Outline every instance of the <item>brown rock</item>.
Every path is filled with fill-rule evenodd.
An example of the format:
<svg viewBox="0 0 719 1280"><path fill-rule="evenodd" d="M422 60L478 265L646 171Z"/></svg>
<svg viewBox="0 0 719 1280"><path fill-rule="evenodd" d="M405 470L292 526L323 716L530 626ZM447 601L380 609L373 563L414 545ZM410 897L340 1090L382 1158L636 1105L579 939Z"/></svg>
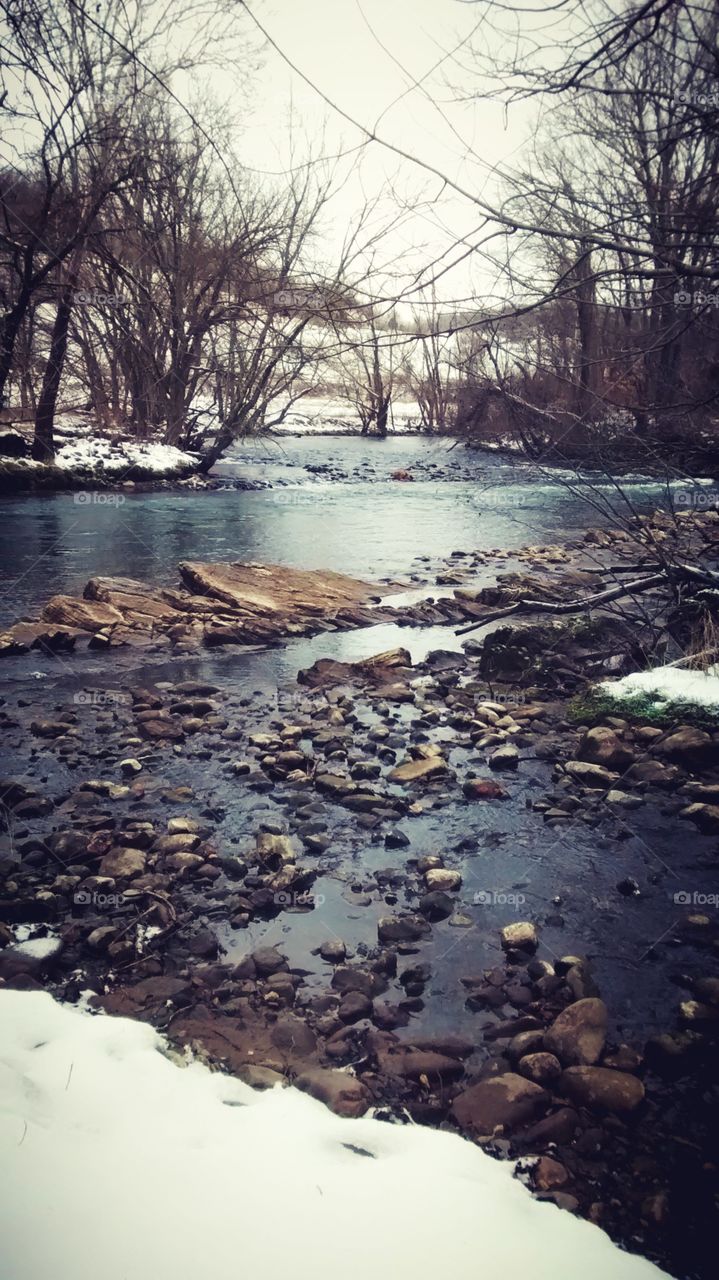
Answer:
<svg viewBox="0 0 719 1280"><path fill-rule="evenodd" d="M577 754L579 759L601 765L611 770L623 770L633 762L635 757L632 749L622 742L614 730L607 726L597 726L588 730L581 742Z"/></svg>
<svg viewBox="0 0 719 1280"><path fill-rule="evenodd" d="M396 783L404 783L411 782L446 771L447 766L444 760L438 756L406 761L391 771L388 776L390 781Z"/></svg>
<svg viewBox="0 0 719 1280"><path fill-rule="evenodd" d="M597 998L579 999L562 1011L545 1034L544 1047L567 1065L592 1065L598 1062L605 1044L608 1019L607 1008L603 1001Z"/></svg>
<svg viewBox="0 0 719 1280"><path fill-rule="evenodd" d="M452 1114L464 1130L476 1136L491 1136L498 1130L509 1132L530 1120L547 1104L548 1096L544 1089L515 1073L505 1073L480 1082L465 1090L456 1097L452 1105Z"/></svg>
<svg viewBox="0 0 719 1280"><path fill-rule="evenodd" d="M74 627L93 633L123 622L123 615L111 605L96 603L65 595L57 595L50 600L43 610L42 618L65 626Z"/></svg>
<svg viewBox="0 0 719 1280"><path fill-rule="evenodd" d="M102 859L99 869L99 874L117 879L126 879L144 873L146 865L146 855L144 851L136 848L119 846L111 849Z"/></svg>
<svg viewBox="0 0 719 1280"><path fill-rule="evenodd" d="M634 1111L643 1101L645 1091L642 1082L634 1076L624 1072L598 1066L571 1066L562 1073L560 1084L563 1093L577 1103L594 1109L624 1114Z"/></svg>
<svg viewBox="0 0 719 1280"><path fill-rule="evenodd" d="M336 1114L345 1117L354 1118L363 1115L372 1102L371 1095L364 1085L354 1076L339 1070L314 1067L298 1076L294 1083L297 1088L324 1103Z"/></svg>

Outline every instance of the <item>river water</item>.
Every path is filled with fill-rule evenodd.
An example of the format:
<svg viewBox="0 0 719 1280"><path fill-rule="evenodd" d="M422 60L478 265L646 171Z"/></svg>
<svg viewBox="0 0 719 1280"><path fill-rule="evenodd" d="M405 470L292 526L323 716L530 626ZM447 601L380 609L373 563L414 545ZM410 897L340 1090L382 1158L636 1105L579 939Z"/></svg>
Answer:
<svg viewBox="0 0 719 1280"><path fill-rule="evenodd" d="M666 488L640 478L623 483L624 498L611 482L598 476L584 493L573 476L416 437L400 437L378 442L355 438L300 437L238 450L217 472L230 480L238 476L275 486L257 491L228 489L210 492L65 493L4 499L0 524L0 626L39 609L52 594L80 590L92 575L119 575L175 584L177 563L184 559L229 561L242 558L305 567L324 567L375 578L412 573L417 556L444 557L456 549L495 548L550 542L610 519L614 512L626 515L635 503L640 507L666 500ZM415 475L414 483L391 481L391 473L401 468Z"/></svg>
<svg viewBox="0 0 719 1280"><path fill-rule="evenodd" d="M607 521L612 513L667 501L663 486L640 478L623 482L624 498L610 481L598 479L582 494L573 476L412 437L377 441L309 437L240 451L220 469L229 482L236 475L275 486L256 491L176 492L109 494L30 496L4 501L0 532L3 619L6 623L39 609L54 592L80 590L91 575L119 575L175 583L177 561L251 559L308 567L327 567L373 578L404 576L408 584L428 578L428 563L456 551L551 543ZM510 899L482 925L475 891L521 892L530 916L542 922L544 943L553 955L580 948L592 955L619 1029L627 1035L665 1025L670 954L658 960L652 944L671 933L677 914L672 895L678 890L713 888L709 866L686 838L686 824L643 810L610 839L578 824L566 832L548 829L525 805L551 788L551 767L537 760L522 766L511 800L500 806L454 804L409 824L414 854L463 848L464 909L477 916L477 928L467 931L440 924L424 949L434 974L427 996L427 1027L470 1028L477 1015L466 1010L456 974L498 962L497 929L518 915ZM419 657L429 649L459 645L451 627L416 631L381 627L304 639L267 652L211 654L171 661L122 652L57 660L34 653L6 663L3 675L8 700L61 708L81 687L198 678L214 680L233 698L244 690L277 709L277 686L294 683L297 671L321 656L355 659L403 642ZM347 877L365 878L397 858L345 820L335 832L338 861L315 886L325 899L324 914L281 914L277 921L225 936L225 944L240 953L259 941L280 942L293 963L312 968L311 952L327 929L352 944L367 936L367 916L347 899ZM224 815L217 832L223 840L241 841L255 822L220 763L207 759L198 778L197 763L179 756L173 765L175 785L188 785ZM630 901L617 894L616 883L627 875L637 878L643 893ZM413 483L393 481L390 473L399 468L413 472ZM7 773L23 772L23 758L5 760ZM71 786L71 777L59 771L57 784Z"/></svg>

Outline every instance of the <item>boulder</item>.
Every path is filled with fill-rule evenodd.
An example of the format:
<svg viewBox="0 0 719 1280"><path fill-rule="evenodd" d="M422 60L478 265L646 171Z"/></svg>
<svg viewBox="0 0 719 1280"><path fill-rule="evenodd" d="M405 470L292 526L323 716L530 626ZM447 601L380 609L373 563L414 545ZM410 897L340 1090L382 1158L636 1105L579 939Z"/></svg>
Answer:
<svg viewBox="0 0 719 1280"><path fill-rule="evenodd" d="M566 762L565 769L566 773L574 780L589 787L600 788L610 787L618 778L618 774L598 764L577 760Z"/></svg>
<svg viewBox="0 0 719 1280"><path fill-rule="evenodd" d="M708 733L693 726L683 725L655 745L654 749L660 756L668 758L682 767L690 770L702 768L716 762L719 757L719 744L715 743Z"/></svg>
<svg viewBox="0 0 719 1280"><path fill-rule="evenodd" d="M544 1044L547 1051L555 1055L564 1065L592 1065L598 1062L605 1044L608 1020L607 1007L598 997L579 1000L565 1008L557 1017L545 1035Z"/></svg>
<svg viewBox="0 0 719 1280"><path fill-rule="evenodd" d="M440 755L427 758L414 759L406 761L391 771L388 776L390 782L397 783L404 783L411 782L446 771L447 765Z"/></svg>
<svg viewBox="0 0 719 1280"><path fill-rule="evenodd" d="M462 882L462 878L460 873L456 871L444 868L435 868L428 870L425 874L425 880L427 887L430 891L450 891L459 889Z"/></svg>
<svg viewBox="0 0 719 1280"><path fill-rule="evenodd" d="M99 867L99 874L117 879L128 879L144 873L146 866L146 853L138 848L118 846L110 849L103 858Z"/></svg>
<svg viewBox="0 0 719 1280"><path fill-rule="evenodd" d="M514 923L504 927L500 932L500 936L502 948L506 951L514 949L531 953L535 951L538 945L538 936L535 926L530 922L523 921Z"/></svg>
<svg viewBox="0 0 719 1280"><path fill-rule="evenodd" d="M422 916L408 914L400 917L381 917L378 922L378 937L380 942L385 943L413 941L417 941L427 936L430 932L430 926Z"/></svg>
<svg viewBox="0 0 719 1280"><path fill-rule="evenodd" d="M111 605L93 602L65 595L55 595L43 609L42 618L63 626L74 627L94 633L124 622L123 614L116 608Z"/></svg>
<svg viewBox="0 0 719 1280"><path fill-rule="evenodd" d="M474 1136L492 1136L497 1131L510 1132L535 1117L548 1103L548 1095L543 1088L517 1074L510 1072L481 1081L460 1093L452 1103L452 1113L462 1129Z"/></svg>
<svg viewBox="0 0 719 1280"><path fill-rule="evenodd" d="M695 802L681 810L680 816L693 822L702 834L710 835L719 834L719 805Z"/></svg>
<svg viewBox="0 0 719 1280"><path fill-rule="evenodd" d="M365 1086L354 1076L338 1069L326 1069L315 1067L301 1074L294 1082L297 1088L324 1103L337 1115L352 1118L362 1116L372 1102L371 1095Z"/></svg>
<svg viewBox="0 0 719 1280"><path fill-rule="evenodd" d="M519 751L512 743L506 743L497 748L488 758L488 764L491 769L496 770L516 770L519 762Z"/></svg>
<svg viewBox="0 0 719 1280"><path fill-rule="evenodd" d="M620 740L616 732L608 726L597 726L588 730L582 740L577 754L579 760L594 763L612 770L623 770L633 763L635 756L634 751Z"/></svg>
<svg viewBox="0 0 719 1280"><path fill-rule="evenodd" d="M645 1092L642 1082L636 1077L625 1072L603 1067L578 1065L567 1068L560 1078L560 1090L574 1102L600 1111L624 1114L634 1111L643 1101Z"/></svg>
<svg viewBox="0 0 719 1280"><path fill-rule="evenodd" d="M492 779L472 778L466 780L463 786L464 795L471 800L486 800L505 799L508 795L507 791L497 782Z"/></svg>

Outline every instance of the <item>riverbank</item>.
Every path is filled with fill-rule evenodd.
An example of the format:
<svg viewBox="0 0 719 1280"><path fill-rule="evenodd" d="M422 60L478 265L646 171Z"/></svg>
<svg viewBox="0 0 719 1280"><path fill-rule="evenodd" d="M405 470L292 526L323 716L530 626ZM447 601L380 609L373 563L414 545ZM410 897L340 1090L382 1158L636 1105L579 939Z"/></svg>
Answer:
<svg viewBox="0 0 719 1280"><path fill-rule="evenodd" d="M337 662L338 632L325 636L323 655L295 681L263 682L256 655L179 654L150 666L136 649L123 675L86 677L66 656L56 679L10 686L2 710L6 779L0 972L11 986L48 989L70 1003L86 992L95 1007L151 1021L180 1046L260 1087L291 1080L344 1115L379 1114L459 1130L499 1157L520 1153L540 1159L532 1175L536 1192L603 1225L615 1239L663 1263L674 1275L706 1275L716 1226L709 1210L717 1179L709 1143L713 1113L708 1098L718 1019L714 826L719 788L719 728L602 707L587 720L589 686L633 670L644 641L636 626L602 619L590 623L493 624L459 649L412 661L402 648L370 664ZM425 577L489 614L531 586L559 599L598 582L597 564L636 554L628 536L598 530L562 548L525 548L524 571L499 574L493 587L469 587L486 552L456 555L425 565Z"/></svg>

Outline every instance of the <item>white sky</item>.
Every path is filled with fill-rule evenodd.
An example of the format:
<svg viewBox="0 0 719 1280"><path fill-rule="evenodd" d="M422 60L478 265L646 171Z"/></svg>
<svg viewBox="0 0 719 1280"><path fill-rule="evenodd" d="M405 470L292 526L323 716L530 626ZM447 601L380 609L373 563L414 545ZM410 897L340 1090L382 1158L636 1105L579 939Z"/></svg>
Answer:
<svg viewBox="0 0 719 1280"><path fill-rule="evenodd" d="M465 51L461 56L465 67L449 56L487 10L458 0L250 0L252 10L285 54L322 92L350 115L411 154L416 154L472 191L491 195L496 188L491 166L515 157L534 119L534 109L518 108L507 116L501 104L471 97L484 87ZM436 179L373 142L344 163L349 182L334 200L326 247L329 255L341 244L347 226L365 199L384 189L388 202L383 214L394 226L381 258L400 270L432 261L457 239L477 231L478 213L469 202L448 193ZM252 77L249 98L251 113L242 134L241 155L248 164L264 173L284 172L295 147L295 161L306 145L304 133L324 155L357 146L363 139L355 128L336 113L265 43L260 71ZM439 297L502 296L502 285L479 259L447 275L438 288ZM212 76L211 92L234 99L229 79ZM238 9L238 23L252 31L251 20ZM426 77L427 94L411 82ZM486 37L491 48L499 43L495 32ZM402 213L403 202L416 208L414 214ZM458 88L465 91L469 101L458 101ZM500 41L504 55L512 41Z"/></svg>

